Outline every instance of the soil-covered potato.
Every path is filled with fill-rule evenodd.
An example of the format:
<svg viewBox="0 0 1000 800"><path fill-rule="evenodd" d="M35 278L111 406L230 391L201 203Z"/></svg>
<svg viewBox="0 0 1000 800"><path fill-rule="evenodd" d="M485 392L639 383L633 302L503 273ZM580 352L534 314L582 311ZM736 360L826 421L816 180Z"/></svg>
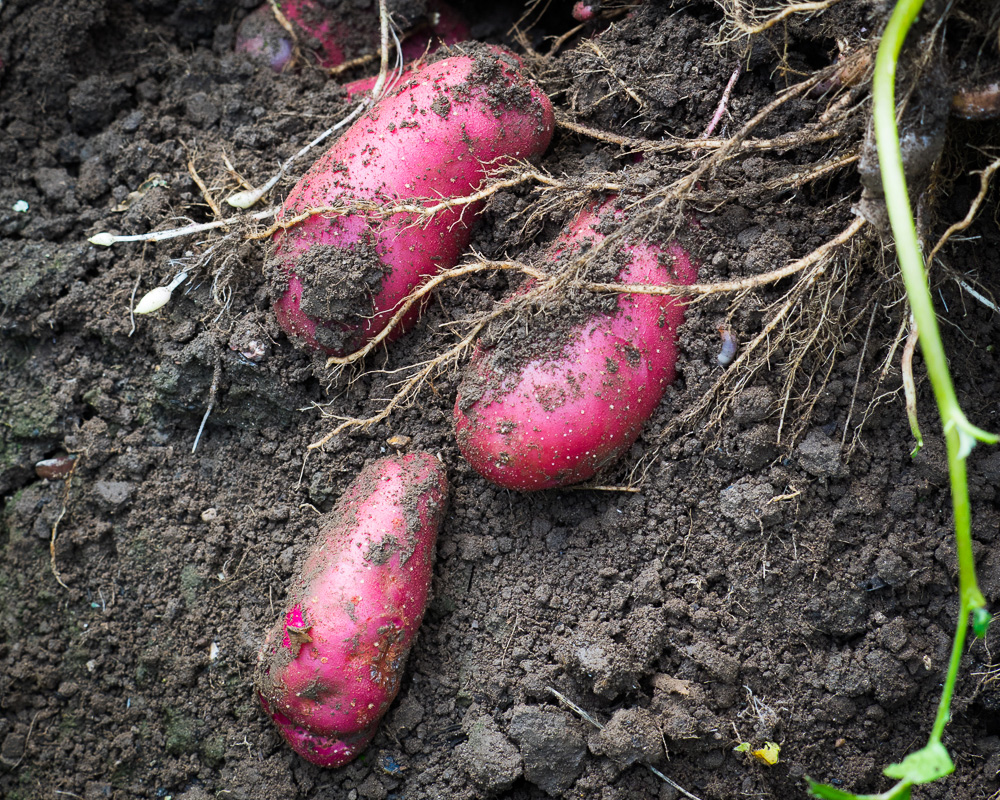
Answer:
<svg viewBox="0 0 1000 800"><path fill-rule="evenodd" d="M585 480L616 460L633 443L675 376L677 329L683 321L683 300L675 297L632 293L620 294L613 312L601 313L553 337L547 329L538 334L534 348L517 342L518 355L511 359L510 345L478 348L460 386L454 412L457 440L464 455L478 472L506 489L535 490L565 486ZM617 262L624 262L616 276L620 284L660 286L695 282L698 266L675 240L662 247L645 241L628 241L615 248ZM585 210L555 242L547 260L570 259L597 246L626 216L613 197Z"/></svg>
<svg viewBox="0 0 1000 800"><path fill-rule="evenodd" d="M320 525L317 541L290 588L288 607L269 632L262 647L255 680L260 701L291 746L306 759L322 766L339 766L355 758L375 734L378 723L399 691L402 668L426 608L437 534L446 509L447 483L444 468L434 456L421 453L382 459L365 468Z"/></svg>
<svg viewBox="0 0 1000 800"><path fill-rule="evenodd" d="M280 218L290 219L312 208L362 201L384 207L412 198L424 206L473 193L488 173L514 161L536 158L548 147L554 126L550 101L525 74L518 58L500 48L478 47L468 55L453 56L408 70L396 87L356 123L304 174L283 205ZM275 235L270 268L276 287L275 313L285 332L310 346L338 356L352 353L381 331L389 322L401 301L426 277L455 264L468 243L481 202L446 208L428 219L404 212L383 217L376 211L335 216L314 215ZM422 309L415 305L392 333L396 337L415 321Z"/></svg>
<svg viewBox="0 0 1000 800"><path fill-rule="evenodd" d="M301 49L312 54L317 66L327 69L341 65L347 60L371 54L379 39L377 4L370 4L366 10L345 2L330 9L316 0L282 0L276 7L295 33L296 39L282 26L269 2L262 5L245 17L237 29L235 50L247 54L279 73L290 66L296 42ZM414 25L403 38L401 53L405 61L411 61L443 45L451 45L469 38L468 24L459 12L441 0L430 0L426 4L416 3L413 12L421 12L414 20L395 14L393 22L408 29Z"/></svg>

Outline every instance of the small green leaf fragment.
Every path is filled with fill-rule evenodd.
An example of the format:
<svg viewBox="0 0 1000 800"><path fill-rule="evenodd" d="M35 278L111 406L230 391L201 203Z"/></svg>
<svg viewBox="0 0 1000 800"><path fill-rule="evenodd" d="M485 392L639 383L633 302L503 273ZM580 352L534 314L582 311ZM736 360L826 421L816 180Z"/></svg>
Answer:
<svg viewBox="0 0 1000 800"><path fill-rule="evenodd" d="M745 753L749 752L751 747L750 742L743 742L733 748L734 752Z"/></svg>
<svg viewBox="0 0 1000 800"><path fill-rule="evenodd" d="M859 796L836 788L825 784L821 784L811 779L807 776L806 780L808 784L808 791L811 796L823 800L860 800Z"/></svg>
<svg viewBox="0 0 1000 800"><path fill-rule="evenodd" d="M903 782L899 783L884 793L859 795L844 791L828 785L817 783L806 775L806 780L808 784L808 791L810 795L821 800L910 800L911 796L910 784Z"/></svg>
<svg viewBox="0 0 1000 800"><path fill-rule="evenodd" d="M954 764L947 750L941 742L930 742L925 747L906 756L902 762L891 764L884 769L884 774L891 778L905 781L912 784L922 784L932 782L950 774L954 771Z"/></svg>
<svg viewBox="0 0 1000 800"><path fill-rule="evenodd" d="M959 439L959 447L958 458L963 461L970 455L977 443L976 437L961 427L958 428Z"/></svg>
<svg viewBox="0 0 1000 800"><path fill-rule="evenodd" d="M973 610L972 619L972 626L975 637L980 639L985 637L988 628L993 618L987 609L981 607Z"/></svg>

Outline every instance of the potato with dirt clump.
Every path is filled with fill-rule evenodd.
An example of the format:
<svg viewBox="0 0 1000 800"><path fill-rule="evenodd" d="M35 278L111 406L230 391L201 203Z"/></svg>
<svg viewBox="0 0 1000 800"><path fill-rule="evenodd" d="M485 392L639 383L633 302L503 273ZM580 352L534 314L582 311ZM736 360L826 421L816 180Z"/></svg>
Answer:
<svg viewBox="0 0 1000 800"><path fill-rule="evenodd" d="M274 307L279 324L288 334L330 354L347 356L385 329L400 304L424 279L454 264L467 245L481 203L451 206L429 217L406 213L380 215L378 208L406 202L425 208L448 198L462 197L479 189L489 171L539 155L547 148L555 124L549 99L523 74L518 58L500 48L468 45L468 53L415 67L304 174L283 205L278 220L287 220L317 207L369 204L377 209L334 216L315 214L276 235L268 266L276 299ZM392 333L398 336L421 312L415 305Z"/></svg>
<svg viewBox="0 0 1000 800"><path fill-rule="evenodd" d="M683 300L672 296L622 293L612 314L596 314L563 331L546 331L548 338L487 348L478 347L460 385L454 411L457 439L462 453L477 472L502 487L526 491L565 486L588 479L631 447L675 376L677 327L683 322ZM692 284L697 276L697 266L676 240L662 246L626 238L612 258L625 261L617 274L617 283L637 285ZM607 231L619 228L626 219L613 197L583 212L555 242L550 258L577 257L607 238Z"/></svg>
<svg viewBox="0 0 1000 800"><path fill-rule="evenodd" d="M270 630L260 652L255 681L261 704L294 750L314 764L333 768L354 759L373 737L379 722L398 692L403 664L426 608L437 532L444 515L448 490L444 467L429 454L409 454L382 459L365 468L321 524L319 538L292 586L286 611Z"/></svg>

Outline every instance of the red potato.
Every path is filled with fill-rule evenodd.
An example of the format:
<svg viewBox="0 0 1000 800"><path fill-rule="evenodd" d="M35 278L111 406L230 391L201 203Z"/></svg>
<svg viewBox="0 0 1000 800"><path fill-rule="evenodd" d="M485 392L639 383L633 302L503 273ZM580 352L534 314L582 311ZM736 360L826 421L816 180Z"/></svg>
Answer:
<svg viewBox="0 0 1000 800"><path fill-rule="evenodd" d="M522 72L518 59L501 48L470 46L470 53L412 67L397 86L353 126L304 175L284 203L279 218L287 219L315 207L361 200L385 205L415 201L427 206L445 198L471 194L481 186L489 172L518 159L532 159L546 150L555 124L549 99ZM471 226L481 207L481 202L447 209L427 218L401 213L384 218L364 212L330 218L317 214L276 235L268 268L274 282L275 310L279 324L290 336L300 338L311 348L342 356L359 349L387 325L401 301L429 276L454 265L471 238ZM397 336L417 319L421 309L415 306L392 335Z"/></svg>
<svg viewBox="0 0 1000 800"><path fill-rule="evenodd" d="M430 454L409 454L379 460L366 467L321 524L318 539L291 588L287 610L270 630L261 649L255 680L260 701L294 751L319 766L337 767L355 758L374 736L378 723L398 692L403 665L427 604L437 532L444 517L448 489L444 467Z"/></svg>
<svg viewBox="0 0 1000 800"><path fill-rule="evenodd" d="M344 63L346 59L343 43L349 39L351 31L347 25L334 19L323 7L313 0L284 0L277 5L285 18L296 28L300 38L316 45L315 52L317 64L325 69ZM265 62L276 72L281 72L291 61L293 50L293 42L290 35L277 20L270 5L266 3L246 16L237 30L235 51L247 53L259 61Z"/></svg>
<svg viewBox="0 0 1000 800"><path fill-rule="evenodd" d="M278 5L281 12L297 31L301 44L314 54L318 67L329 69L372 50L379 44L379 27L375 4L370 8L366 16L353 8L350 21L346 21L314 0L281 0ZM270 4L264 4L243 19L237 31L235 51L247 53L279 72L285 69L291 60L293 48L292 38L276 19ZM403 41L401 50L404 60L410 61L443 45L454 44L469 39L469 28L463 17L447 4L438 0L427 2L427 22L413 30Z"/></svg>
<svg viewBox="0 0 1000 800"><path fill-rule="evenodd" d="M594 316L561 338L557 351L533 355L523 342L513 348L523 355L512 360L501 348L477 348L459 388L454 413L458 444L463 454L478 473L505 488L529 491L570 485L588 479L631 447L675 376L677 327L683 322L683 300L667 296L619 294L614 314ZM619 254L629 259L616 278L621 284L692 284L697 279L697 267L677 241L663 248L647 242L626 241ZM624 217L612 198L582 213L553 245L552 258L576 254L606 238L599 230L601 222L619 226Z"/></svg>

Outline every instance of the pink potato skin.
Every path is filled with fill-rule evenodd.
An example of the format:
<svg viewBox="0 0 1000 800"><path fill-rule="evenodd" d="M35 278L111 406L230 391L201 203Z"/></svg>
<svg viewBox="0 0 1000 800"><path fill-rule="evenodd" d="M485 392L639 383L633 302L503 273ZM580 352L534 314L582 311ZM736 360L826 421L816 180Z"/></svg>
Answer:
<svg viewBox="0 0 1000 800"><path fill-rule="evenodd" d="M330 68L342 64L347 59L341 44L349 39L350 29L346 24L333 18L314 0L284 0L278 5L287 20L297 26L301 34L317 43L316 62L321 68ZM269 4L265 3L246 17L238 28L235 48L236 52L245 52L268 64L276 72L282 72L291 61L293 46L288 33L278 22Z"/></svg>
<svg viewBox="0 0 1000 800"><path fill-rule="evenodd" d="M418 198L445 198L470 194L480 186L489 171L517 159L532 159L546 150L555 126L550 101L522 72L517 59L499 48L480 46L472 54L449 57L431 64L417 65L405 74L403 81L350 128L302 177L283 205L279 218L288 218L310 208L357 200L386 204L414 200L427 206L437 201ZM274 236L270 269L288 282L274 305L278 322L288 334L330 354L345 355L358 349L386 326L401 301L427 277L454 265L470 239L470 227L482 205L476 203L439 212L428 220L401 213L382 219L361 213L328 218L318 214ZM365 261L381 272L378 287L365 294L352 319L318 316L306 312L322 302L322 292L305 297L308 287L301 270L305 255L311 265L319 254L329 263L360 251L366 247ZM393 335L399 335L417 318L421 309L415 306Z"/></svg>
<svg viewBox="0 0 1000 800"><path fill-rule="evenodd" d="M495 351L477 347L460 386L454 412L457 438L461 452L477 472L504 488L527 491L566 486L588 479L620 456L636 439L675 376L677 328L683 323L684 300L667 296L620 294L614 315L594 317L575 331L557 353L527 361L518 371L507 372L494 360ZM622 248L632 256L617 278L623 284L691 284L697 279L697 267L677 241L663 248L646 242L630 242ZM584 244L594 245L606 237L595 229L601 218L612 213L616 224L622 217L613 197L595 208L585 210L553 245L551 257L578 252Z"/></svg>
<svg viewBox="0 0 1000 800"><path fill-rule="evenodd" d="M466 21L456 10L444 3L431 0L428 4L428 13L431 17L431 23L415 31L402 41L401 50L404 63L408 65L425 55L433 54L442 46L450 46L470 39L470 30ZM349 98L372 91L378 78L378 74L355 80L342 85Z"/></svg>
<svg viewBox="0 0 1000 800"><path fill-rule="evenodd" d="M321 525L318 540L292 585L287 609L271 628L260 651L255 680L260 701L294 751L319 766L337 767L355 758L374 736L378 723L398 692L403 664L426 607L431 579L436 536L446 509L448 487L443 465L430 454L411 454L380 459L364 469Z"/></svg>

